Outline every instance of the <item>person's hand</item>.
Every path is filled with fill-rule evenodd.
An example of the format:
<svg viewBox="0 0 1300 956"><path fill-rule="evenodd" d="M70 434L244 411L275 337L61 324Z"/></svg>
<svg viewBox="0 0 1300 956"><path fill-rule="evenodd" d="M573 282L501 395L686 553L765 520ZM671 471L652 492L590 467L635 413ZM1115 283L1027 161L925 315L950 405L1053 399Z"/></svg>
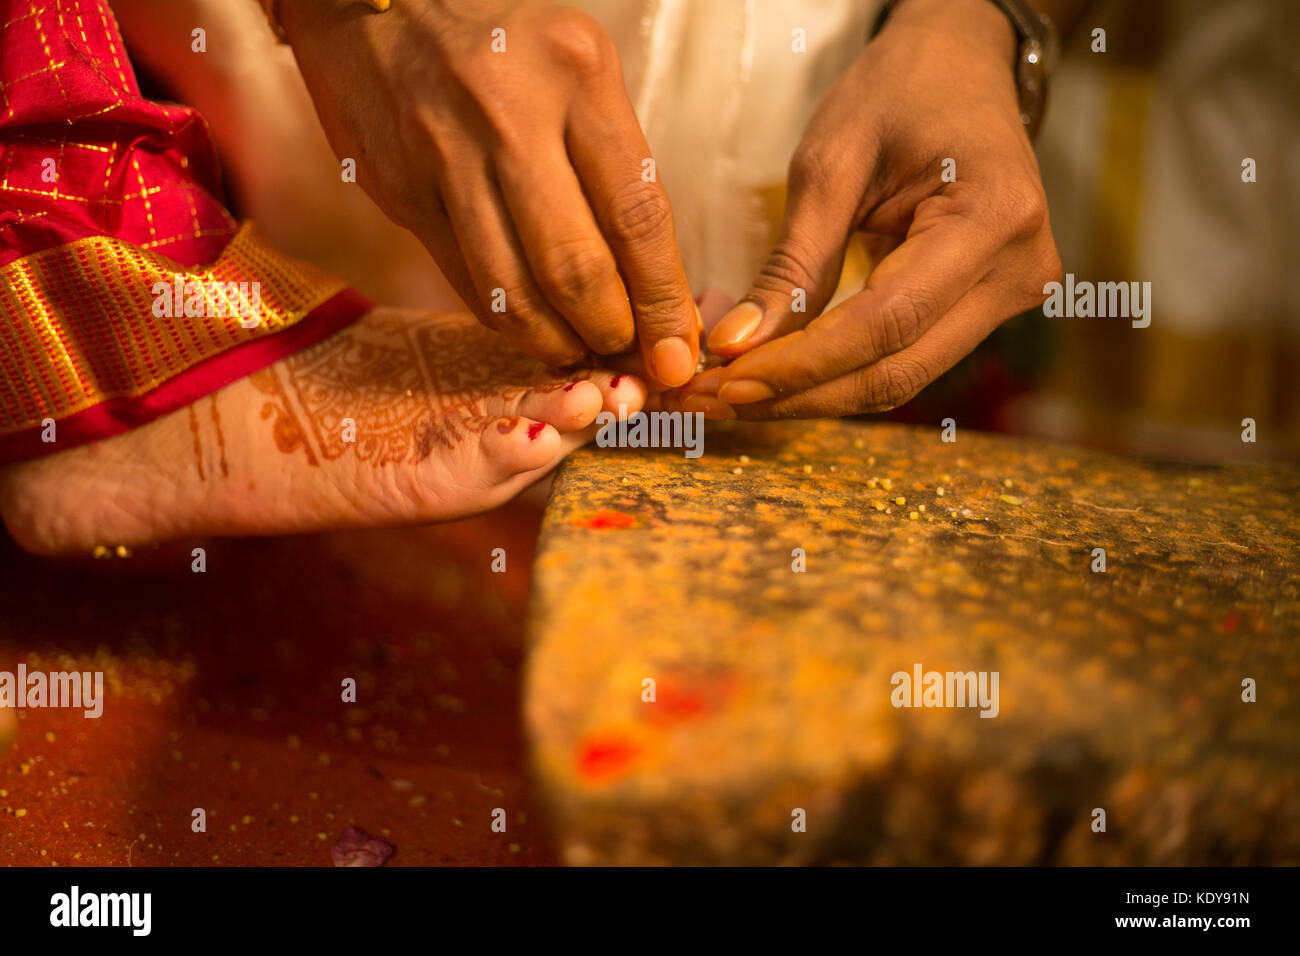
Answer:
<svg viewBox="0 0 1300 956"><path fill-rule="evenodd" d="M884 410L904 403L969 352L1002 321L1043 301L1043 284L1058 277L1060 268L1034 152L1021 122L1013 73L1015 37L1008 19L988 0L902 0L883 29L821 101L790 164L788 204L780 238L749 293L707 336L709 350L735 360L699 376L674 397L709 396L716 416L749 419L834 416ZM821 315L837 284L847 243L855 230L903 241L876 266L863 290Z"/></svg>
<svg viewBox="0 0 1300 956"><path fill-rule="evenodd" d="M505 334L518 348L551 365L572 365L591 353L620 354L638 342L647 367L663 384L681 385L695 372L698 351L698 319L679 257L668 198L657 177L645 176L650 152L628 99L614 43L588 15L542 0L407 0L382 13L336 0L282 0L282 21L326 132L338 156L355 159L357 179L387 214L417 234L464 301L486 325Z"/></svg>

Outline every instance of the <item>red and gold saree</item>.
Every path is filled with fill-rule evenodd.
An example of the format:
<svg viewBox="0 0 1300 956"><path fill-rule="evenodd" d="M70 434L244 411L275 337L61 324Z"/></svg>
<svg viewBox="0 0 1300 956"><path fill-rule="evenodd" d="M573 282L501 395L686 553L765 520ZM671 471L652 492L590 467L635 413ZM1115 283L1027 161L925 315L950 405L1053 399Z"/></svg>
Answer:
<svg viewBox="0 0 1300 956"><path fill-rule="evenodd" d="M224 206L217 159L203 118L189 108L149 101L142 96L106 0L0 0L0 463L36 457L121 433L161 416L331 334L367 311L370 302L341 281L271 249L252 226L236 223Z"/></svg>

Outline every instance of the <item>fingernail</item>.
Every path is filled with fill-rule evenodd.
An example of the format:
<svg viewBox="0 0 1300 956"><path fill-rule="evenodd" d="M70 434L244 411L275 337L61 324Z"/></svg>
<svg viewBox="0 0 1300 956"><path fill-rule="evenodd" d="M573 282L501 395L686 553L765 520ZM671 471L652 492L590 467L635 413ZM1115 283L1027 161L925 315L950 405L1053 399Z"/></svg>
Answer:
<svg viewBox="0 0 1300 956"><path fill-rule="evenodd" d="M706 418L717 419L733 419L737 416L734 410L730 405L711 395L697 395L686 396L683 405L684 410L688 412L700 412L705 414Z"/></svg>
<svg viewBox="0 0 1300 956"><path fill-rule="evenodd" d="M615 374L611 379L609 387L612 389L614 389L618 387L623 377L623 374Z"/></svg>
<svg viewBox="0 0 1300 956"><path fill-rule="evenodd" d="M742 302L725 315L718 323L708 337L708 345L711 350L741 344L751 336L761 322L763 311L755 302Z"/></svg>
<svg viewBox="0 0 1300 956"><path fill-rule="evenodd" d="M539 422L535 422L530 424L527 430L527 434L529 439L534 441L538 438L545 428L545 423Z"/></svg>
<svg viewBox="0 0 1300 956"><path fill-rule="evenodd" d="M695 369L695 365L689 344L682 338L667 338L656 343L652 351L652 364L657 378L664 384L671 386L680 386L691 378Z"/></svg>
<svg viewBox="0 0 1300 956"><path fill-rule="evenodd" d="M771 387L761 381L743 379L723 383L718 392L718 397L731 404L745 404L775 397L776 393Z"/></svg>

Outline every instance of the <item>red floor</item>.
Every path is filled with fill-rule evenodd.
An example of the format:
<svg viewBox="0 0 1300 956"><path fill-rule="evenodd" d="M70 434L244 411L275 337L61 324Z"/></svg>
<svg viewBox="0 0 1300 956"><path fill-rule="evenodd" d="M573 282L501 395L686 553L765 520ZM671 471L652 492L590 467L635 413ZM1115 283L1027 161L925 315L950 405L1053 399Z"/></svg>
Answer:
<svg viewBox="0 0 1300 956"><path fill-rule="evenodd" d="M56 709L21 710L16 744L0 757L0 865L331 865L330 848L351 823L397 847L389 865L552 863L538 816L529 805L521 734L519 680L528 579L540 512L518 504L487 516L432 528L260 540L188 542L123 558L54 562L28 557L0 533L0 670L104 670L107 702L101 719ZM192 573L190 549L207 547L207 573ZM490 573L491 551L507 548L507 573ZM358 703L340 702L343 678L357 679ZM491 831L493 809L506 810L506 833ZM195 807L206 810L206 833L190 829Z"/></svg>

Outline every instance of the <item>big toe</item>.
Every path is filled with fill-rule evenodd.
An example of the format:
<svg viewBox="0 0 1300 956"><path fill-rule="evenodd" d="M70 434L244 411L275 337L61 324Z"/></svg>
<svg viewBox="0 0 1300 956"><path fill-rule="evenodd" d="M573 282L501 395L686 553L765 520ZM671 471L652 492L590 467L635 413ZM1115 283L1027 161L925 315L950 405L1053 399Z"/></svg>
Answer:
<svg viewBox="0 0 1300 956"><path fill-rule="evenodd" d="M549 423L522 416L497 417L488 422L481 432L479 449L484 457L489 481L500 482L514 476L545 468L557 461L565 450L559 431Z"/></svg>

